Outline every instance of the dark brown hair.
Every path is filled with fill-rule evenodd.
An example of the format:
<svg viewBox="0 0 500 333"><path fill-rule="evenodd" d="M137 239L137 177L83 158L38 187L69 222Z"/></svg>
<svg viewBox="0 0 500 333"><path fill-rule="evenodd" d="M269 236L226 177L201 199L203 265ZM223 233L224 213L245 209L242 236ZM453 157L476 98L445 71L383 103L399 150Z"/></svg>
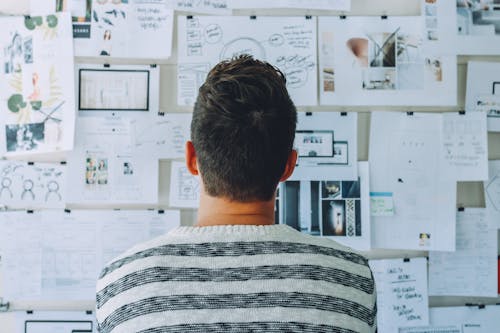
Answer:
<svg viewBox="0 0 500 333"><path fill-rule="evenodd" d="M297 118L296 109L288 94L284 74L269 63L257 60L247 55L242 55L231 60L223 61L214 67L209 73L205 82L201 87L194 108L191 129L191 137L196 153L198 165L206 191L210 196L226 198L234 202L269 201L273 196L293 146Z"/></svg>

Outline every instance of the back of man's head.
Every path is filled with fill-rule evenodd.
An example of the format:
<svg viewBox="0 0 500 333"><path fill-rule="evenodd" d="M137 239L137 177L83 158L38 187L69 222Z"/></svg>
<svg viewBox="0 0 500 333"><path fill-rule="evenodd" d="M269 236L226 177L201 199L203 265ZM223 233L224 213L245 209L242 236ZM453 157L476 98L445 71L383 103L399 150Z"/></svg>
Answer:
<svg viewBox="0 0 500 333"><path fill-rule="evenodd" d="M191 130L191 138L195 149L198 166L206 193L211 196L242 202L267 201L273 197L293 146L296 124L296 109L287 92L285 77L281 71L269 64L245 55L218 64L209 73L205 82L201 87L194 108Z"/></svg>

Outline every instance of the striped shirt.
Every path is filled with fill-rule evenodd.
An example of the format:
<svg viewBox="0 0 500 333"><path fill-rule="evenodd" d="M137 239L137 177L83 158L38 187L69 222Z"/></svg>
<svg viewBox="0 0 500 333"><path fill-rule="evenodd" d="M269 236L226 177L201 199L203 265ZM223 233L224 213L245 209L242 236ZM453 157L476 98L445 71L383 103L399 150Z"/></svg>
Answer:
<svg viewBox="0 0 500 333"><path fill-rule="evenodd" d="M226 332L230 333L251 332L331 332L335 333L376 332L376 297L374 281L366 259L348 248L328 239L305 235L285 225L259 226L235 226L181 227L151 241L138 245L112 261L103 269L97 284L97 317L100 332L189 333Z"/></svg>

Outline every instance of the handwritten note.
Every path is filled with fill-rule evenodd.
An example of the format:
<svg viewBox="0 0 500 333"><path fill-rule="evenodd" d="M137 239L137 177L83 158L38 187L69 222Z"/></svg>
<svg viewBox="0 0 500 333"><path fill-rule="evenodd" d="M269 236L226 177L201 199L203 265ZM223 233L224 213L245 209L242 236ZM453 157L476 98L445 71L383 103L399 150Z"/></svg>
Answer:
<svg viewBox="0 0 500 333"><path fill-rule="evenodd" d="M371 216L394 216L394 209L393 194L390 192L370 192L370 212Z"/></svg>
<svg viewBox="0 0 500 333"><path fill-rule="evenodd" d="M409 260L396 259L386 260L370 260L370 266L373 272L377 288L377 295L378 313L377 324L379 332L392 333L398 333L399 327L412 327L420 325L427 325L429 320L428 305L427 280L427 264L425 258L413 258Z"/></svg>
<svg viewBox="0 0 500 333"><path fill-rule="evenodd" d="M442 154L445 172L444 174L447 178L462 181L471 181L486 180L488 175L487 118L485 112L467 112L466 114L448 113L443 114Z"/></svg>
<svg viewBox="0 0 500 333"><path fill-rule="evenodd" d="M171 0L170 6L176 10L181 11L187 11L197 13L218 14L222 15L231 13L228 3L231 0Z"/></svg>
<svg viewBox="0 0 500 333"><path fill-rule="evenodd" d="M258 59L265 60L281 69L287 78L287 87L294 102L298 105L317 105L316 30L316 18L292 17L257 17L253 19L246 16L233 17L221 16L178 16L178 105L193 105L197 95L199 87L204 80L210 68L224 59L229 59L242 54L249 54Z"/></svg>

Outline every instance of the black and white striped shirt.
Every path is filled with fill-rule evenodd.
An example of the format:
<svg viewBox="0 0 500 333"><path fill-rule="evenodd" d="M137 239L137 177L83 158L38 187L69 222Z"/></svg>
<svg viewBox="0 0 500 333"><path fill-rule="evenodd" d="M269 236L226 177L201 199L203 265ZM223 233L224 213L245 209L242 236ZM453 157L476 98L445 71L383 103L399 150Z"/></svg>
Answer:
<svg viewBox="0 0 500 333"><path fill-rule="evenodd" d="M251 332L332 332L337 333L376 332L376 297L374 281L366 258L331 240L304 235L285 225L267 226L240 226L180 227L163 236L135 247L114 260L102 271L97 286L97 317L100 332L189 333L226 332L230 333Z"/></svg>

